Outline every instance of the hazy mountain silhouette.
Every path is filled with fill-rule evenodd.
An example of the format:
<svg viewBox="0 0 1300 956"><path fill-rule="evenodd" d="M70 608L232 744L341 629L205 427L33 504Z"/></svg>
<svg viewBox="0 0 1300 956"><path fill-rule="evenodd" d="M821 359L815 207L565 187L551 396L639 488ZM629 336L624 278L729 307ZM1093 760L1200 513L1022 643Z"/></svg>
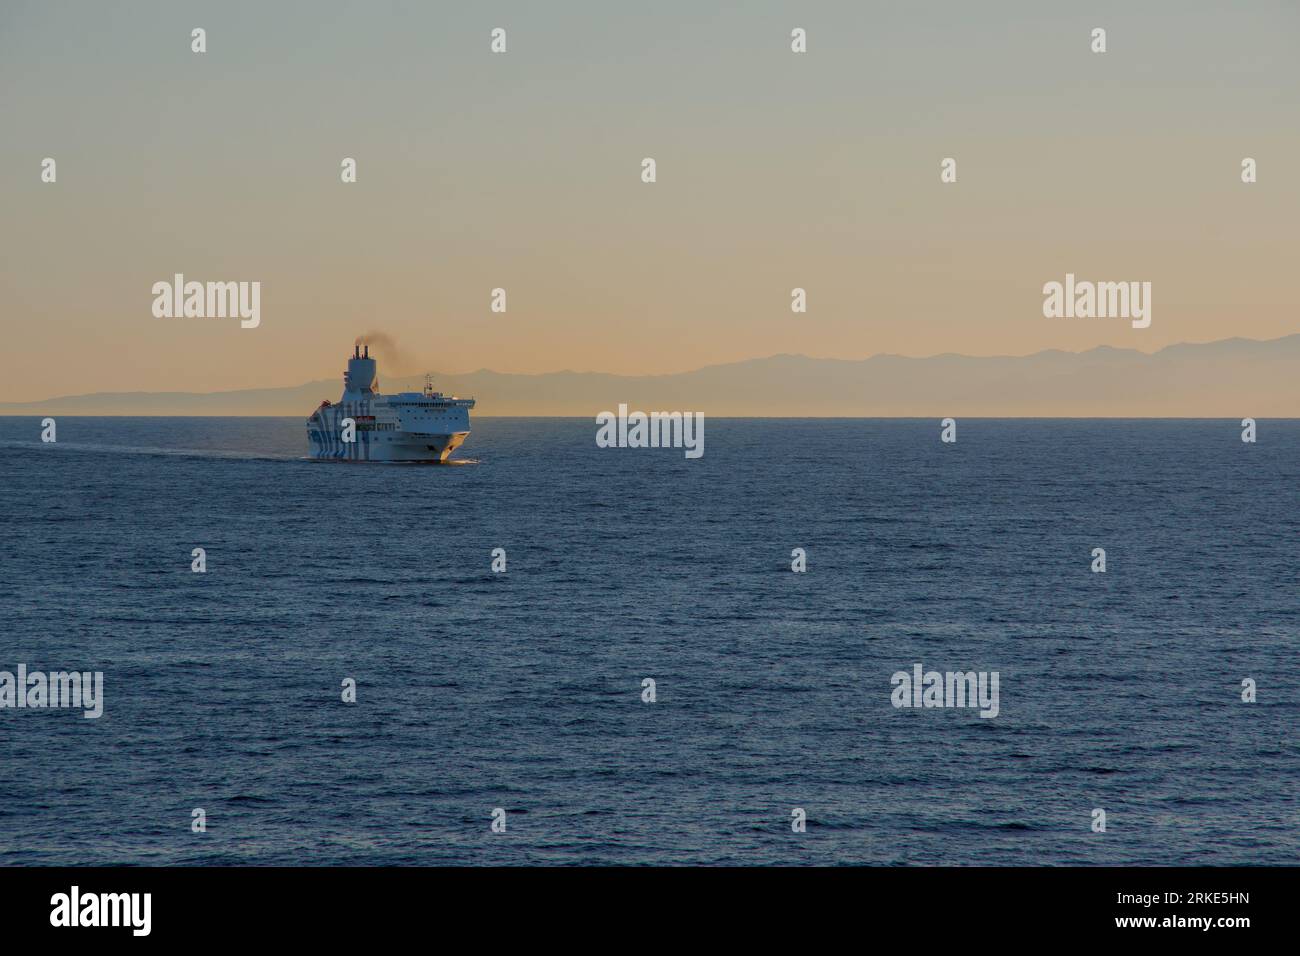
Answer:
<svg viewBox="0 0 1300 956"><path fill-rule="evenodd" d="M632 376L566 371L538 374L510 374L484 370L458 375L435 375L435 386L446 393L478 398L477 415L591 416L625 402L632 410L689 410L716 416L1023 417L1300 417L1300 333L1267 341L1232 338L1204 344L1177 344L1152 353L1103 346L1079 353L1051 350L1020 357L977 357L949 354L918 358L882 354L861 360L816 359L800 355L778 355L667 375ZM341 388L337 376L299 386L204 393L168 392L106 392L0 405L0 414L197 415L306 415L323 399L338 400ZM419 391L423 377L385 377L382 353L378 353L382 391Z"/></svg>

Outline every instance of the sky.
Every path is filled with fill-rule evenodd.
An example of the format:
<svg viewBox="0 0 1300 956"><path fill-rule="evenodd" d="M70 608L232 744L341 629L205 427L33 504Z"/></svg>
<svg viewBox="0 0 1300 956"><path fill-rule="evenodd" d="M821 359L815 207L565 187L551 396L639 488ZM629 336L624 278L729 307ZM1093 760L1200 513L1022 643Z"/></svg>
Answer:
<svg viewBox="0 0 1300 956"><path fill-rule="evenodd" d="M1267 340L1300 330L1300 291L1294 280L1300 201L1300 7L1291 2L945 2L649 3L0 2L0 322L10 355L0 402L104 390L197 391L276 386L337 377L357 335L378 330L402 346L383 373L572 370L655 375L785 352L851 360L881 353L998 355L1107 345L1144 350L1238 336ZM1044 318L1042 285L1065 278L1152 283L1151 327L1135 330L1128 320ZM152 285L180 273L190 280L261 282L260 326L244 330L236 319L155 318ZM1241 183L1242 158L1258 161L1258 183ZM792 28L806 29L808 53L790 52ZM492 28L506 29L507 53L489 51ZM1107 29L1107 53L1090 51L1092 28ZM357 160L357 183L340 182L342 158ZM944 157L957 160L957 183L939 182ZM192 28L206 29L207 53L191 53ZM807 290L808 312L790 311L794 287ZM657 182L641 182L642 158L655 158ZM506 289L506 313L490 311L492 289ZM41 182L43 158L56 159L57 182Z"/></svg>

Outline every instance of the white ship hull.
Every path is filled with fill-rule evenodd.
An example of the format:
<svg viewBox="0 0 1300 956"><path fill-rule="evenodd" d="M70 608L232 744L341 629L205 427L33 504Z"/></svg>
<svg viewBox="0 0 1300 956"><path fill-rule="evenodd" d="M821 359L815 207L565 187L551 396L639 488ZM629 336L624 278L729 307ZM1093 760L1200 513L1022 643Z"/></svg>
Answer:
<svg viewBox="0 0 1300 956"><path fill-rule="evenodd" d="M313 443L309 451L309 457L316 460L355 462L404 462L431 463L447 461L451 454L467 437L468 433L445 436L430 436L427 444L405 444L397 445L358 443L346 451L332 450L327 446Z"/></svg>
<svg viewBox="0 0 1300 956"><path fill-rule="evenodd" d="M445 462L470 434L469 411L475 400L444 396L427 385L423 393L379 394L375 377L375 360L363 356L358 353L349 361L343 398L337 403L324 402L307 420L308 449L311 459L346 462Z"/></svg>

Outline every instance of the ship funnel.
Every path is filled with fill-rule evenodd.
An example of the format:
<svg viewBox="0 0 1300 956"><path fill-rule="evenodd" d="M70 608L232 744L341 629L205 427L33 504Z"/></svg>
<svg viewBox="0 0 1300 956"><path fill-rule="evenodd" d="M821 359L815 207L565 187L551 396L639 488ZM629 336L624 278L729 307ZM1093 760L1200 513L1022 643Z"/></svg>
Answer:
<svg viewBox="0 0 1300 956"><path fill-rule="evenodd" d="M354 357L348 360L346 380L346 388L348 392L368 394L373 393L377 384L377 361L368 357L368 347L363 357L359 346L354 353Z"/></svg>

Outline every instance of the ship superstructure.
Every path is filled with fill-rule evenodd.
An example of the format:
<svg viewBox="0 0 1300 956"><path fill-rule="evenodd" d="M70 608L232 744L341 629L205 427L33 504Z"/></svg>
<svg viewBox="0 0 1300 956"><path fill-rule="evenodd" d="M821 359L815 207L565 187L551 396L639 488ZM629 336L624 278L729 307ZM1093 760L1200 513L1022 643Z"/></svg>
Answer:
<svg viewBox="0 0 1300 956"><path fill-rule="evenodd" d="M435 392L427 376L423 392L404 392L385 396L378 391L377 362L368 355L368 346L357 346L347 364L342 397L336 404L324 400L307 420L309 456L316 459L358 462L444 462L470 433L469 411L475 404L474 398L464 399ZM354 427L349 429L346 419L351 419Z"/></svg>

